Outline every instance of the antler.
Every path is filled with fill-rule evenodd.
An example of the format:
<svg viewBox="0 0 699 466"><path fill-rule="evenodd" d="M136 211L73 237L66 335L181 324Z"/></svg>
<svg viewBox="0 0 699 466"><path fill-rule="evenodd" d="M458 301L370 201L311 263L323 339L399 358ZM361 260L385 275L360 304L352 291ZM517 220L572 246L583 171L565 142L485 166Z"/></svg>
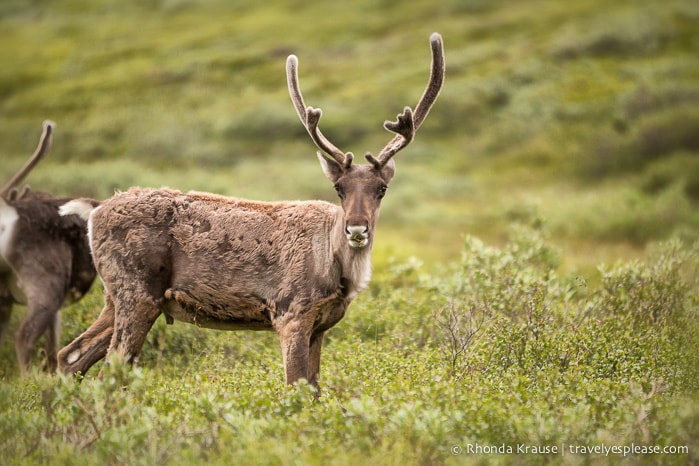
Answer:
<svg viewBox="0 0 699 466"><path fill-rule="evenodd" d="M298 58L294 55L290 55L287 60L286 69L288 87L291 98L297 113L303 124L317 147L334 159L339 165L346 169L350 167L354 157L351 152L344 153L324 137L318 126L319 121L322 115L322 109L306 106L300 90L298 78Z"/></svg>
<svg viewBox="0 0 699 466"><path fill-rule="evenodd" d="M46 154L51 144L52 133L56 123L46 119L43 123L43 131L39 141L39 143L34 153L21 169L20 169L0 191L0 197L6 198L9 192L27 176L34 167Z"/></svg>
<svg viewBox="0 0 699 466"><path fill-rule="evenodd" d="M386 121L383 126L389 131L397 133L376 158L369 153L366 154L366 159L377 169L382 169L394 155L412 141L415 133L421 125L438 97L444 80L445 70L443 43L441 35L437 33L433 33L430 38L432 57L431 72L428 84L414 111L409 107L405 107L404 111L398 115L396 122Z"/></svg>

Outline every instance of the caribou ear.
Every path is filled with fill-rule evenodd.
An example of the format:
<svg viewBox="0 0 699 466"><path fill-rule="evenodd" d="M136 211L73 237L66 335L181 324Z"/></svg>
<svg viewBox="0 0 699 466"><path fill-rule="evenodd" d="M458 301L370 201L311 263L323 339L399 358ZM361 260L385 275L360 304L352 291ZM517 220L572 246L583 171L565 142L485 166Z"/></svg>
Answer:
<svg viewBox="0 0 699 466"><path fill-rule="evenodd" d="M333 159L327 157L322 153L318 150L317 155L319 160L323 171L325 175L333 184L337 182L342 176L344 174L344 170L343 166Z"/></svg>
<svg viewBox="0 0 699 466"><path fill-rule="evenodd" d="M395 174L395 161L391 158L380 170L380 174L385 183L388 184L391 180Z"/></svg>

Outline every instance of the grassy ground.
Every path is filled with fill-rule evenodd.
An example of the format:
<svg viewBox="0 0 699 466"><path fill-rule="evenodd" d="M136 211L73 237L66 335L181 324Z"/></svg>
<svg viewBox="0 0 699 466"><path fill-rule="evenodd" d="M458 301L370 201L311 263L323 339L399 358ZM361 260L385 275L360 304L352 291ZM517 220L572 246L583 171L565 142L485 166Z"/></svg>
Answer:
<svg viewBox="0 0 699 466"><path fill-rule="evenodd" d="M3 350L3 382L0 386L0 442L7 464L349 464L358 463L383 464L695 464L699 450L699 362L696 350L699 331L698 252L675 241L659 246L648 260L623 263L601 269L599 286L591 286L578 276L556 274L560 257L537 228L516 227L503 247L490 247L473 237L466 238L463 257L437 273L429 274L415 261L394 263L379 272L373 285L354 303L348 316L326 337L319 401L308 385L285 386L278 342L272 334L211 331L180 323L168 327L161 318L148 337L139 367L100 364L101 378L92 369L79 384L72 378L37 372L23 379L16 378L10 351ZM79 304L65 310L66 334L76 334L91 322L102 303L98 289Z"/></svg>
<svg viewBox="0 0 699 466"><path fill-rule="evenodd" d="M699 237L699 27L699 9L693 1L520 1L303 2L187 1L112 2L8 0L0 3L0 179L7 179L33 149L44 118L58 122L52 152L27 180L35 190L101 198L134 185L195 189L258 199L335 199L287 96L283 62L290 52L299 56L301 83L307 103L324 109L323 132L344 150L377 152L390 138L380 124L417 100L428 76L430 32L443 33L448 74L442 94L412 145L397 157L397 174L384 201L374 256L375 280L329 337L322 369L323 398L312 404L309 387L284 388L278 347L273 335L206 332L191 326L158 324L149 337L140 369L109 368L101 381L89 373L81 385L41 373L19 380L10 337L2 343L0 441L10 463L137 463L148 464L255 462L266 464L346 464L360 459L383 463L540 463L598 464L609 458L599 455L455 455L449 449L477 445L690 445L688 455L616 455L613 462L684 463L697 460L697 361L691 350L697 346L696 248L691 246ZM87 327L102 306L99 285L87 299L65 311L63 339L66 343ZM523 236L511 229L520 223L533 229ZM676 241L656 254L658 241Z"/></svg>

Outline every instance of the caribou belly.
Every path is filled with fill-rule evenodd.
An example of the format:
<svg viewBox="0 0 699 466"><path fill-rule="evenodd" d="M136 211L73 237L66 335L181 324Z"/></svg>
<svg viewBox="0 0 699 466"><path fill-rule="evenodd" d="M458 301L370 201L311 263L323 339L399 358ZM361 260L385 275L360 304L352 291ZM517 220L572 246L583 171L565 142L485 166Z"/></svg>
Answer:
<svg viewBox="0 0 699 466"><path fill-rule="evenodd" d="M244 299L232 297L231 303L225 306L215 305L208 305L201 301L193 299L189 293L171 288L166 291L162 305L162 309L169 323L172 319L196 325L200 327L223 330L272 330L270 310L263 303L256 300Z"/></svg>

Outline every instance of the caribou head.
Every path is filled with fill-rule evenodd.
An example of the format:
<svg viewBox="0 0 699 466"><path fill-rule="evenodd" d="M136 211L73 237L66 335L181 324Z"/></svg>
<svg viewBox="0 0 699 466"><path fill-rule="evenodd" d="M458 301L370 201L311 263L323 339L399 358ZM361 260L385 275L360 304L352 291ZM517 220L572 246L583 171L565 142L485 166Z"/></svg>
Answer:
<svg viewBox="0 0 699 466"><path fill-rule="evenodd" d="M395 172L394 155L412 141L415 133L424 120L437 98L444 80L445 68L442 37L435 32L430 39L432 55L431 73L427 87L414 110L407 106L397 117L397 121L385 121L384 128L396 134L375 158L369 151L364 155L369 164L353 164L354 156L352 152L344 152L331 143L321 132L318 126L322 113L321 109L305 105L299 86L298 73L298 58L294 55L290 55L287 60L286 68L288 87L296 112L315 144L320 149L317 153L324 173L333 184L340 199L345 216L345 233L350 246L354 248L363 248L371 243L381 201Z"/></svg>

